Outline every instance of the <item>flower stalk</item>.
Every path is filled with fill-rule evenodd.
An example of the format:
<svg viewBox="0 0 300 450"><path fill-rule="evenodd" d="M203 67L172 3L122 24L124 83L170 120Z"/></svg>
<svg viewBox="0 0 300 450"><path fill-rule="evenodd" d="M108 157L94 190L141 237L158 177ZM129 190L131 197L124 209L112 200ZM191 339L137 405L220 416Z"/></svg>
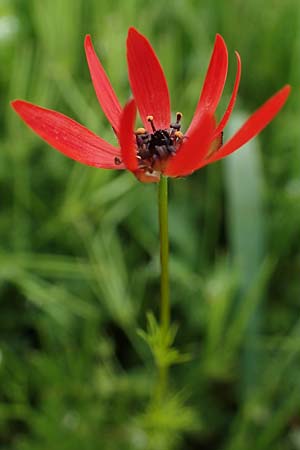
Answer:
<svg viewBox="0 0 300 450"><path fill-rule="evenodd" d="M160 315L161 325L164 332L167 332L170 324L170 302L169 279L169 250L168 227L168 177L161 176L158 188L159 221L160 247L160 255L161 275L160 286L161 294Z"/></svg>
<svg viewBox="0 0 300 450"><path fill-rule="evenodd" d="M161 268L160 291L161 295L160 302L160 320L162 335L167 337L170 325L170 300L169 277L169 248L168 225L168 178L164 176L161 176L158 188L158 201L159 223L160 245L160 264ZM168 376L168 365L159 366L159 389L160 395L163 395L167 384Z"/></svg>

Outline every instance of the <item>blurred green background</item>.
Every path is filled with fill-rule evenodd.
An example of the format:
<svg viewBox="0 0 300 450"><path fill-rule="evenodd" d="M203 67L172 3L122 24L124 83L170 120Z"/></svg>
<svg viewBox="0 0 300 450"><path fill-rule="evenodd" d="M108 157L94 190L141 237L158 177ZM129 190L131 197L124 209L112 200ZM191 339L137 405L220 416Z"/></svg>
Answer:
<svg viewBox="0 0 300 450"><path fill-rule="evenodd" d="M135 0L0 0L0 89L1 93L0 212L0 288L1 292L0 343L0 447L6 450L272 450L300 450L300 246L299 242L300 219L300 0L227 0L173 0L148 2ZM219 112L220 117L231 92L235 71L234 49L239 50L243 64L242 81L234 117L227 129L227 138L244 119L285 83L292 83L293 92L285 108L268 128L240 152L187 178L170 182L170 222L172 315L178 326L176 347L191 356L189 361L172 368L169 397L161 406L151 403L156 374L151 352L135 330L146 327L146 311L157 311L159 299L159 250L155 186L140 185L132 175L80 166L47 146L25 126L10 108L9 101L18 97L64 112L113 143L111 130L97 103L84 57L83 40L86 33L91 34L98 53L123 104L130 97L125 56L126 29L133 24L150 39L165 69L171 92L173 111L183 111L185 130L195 108L217 31L225 37L230 55L229 77Z"/></svg>

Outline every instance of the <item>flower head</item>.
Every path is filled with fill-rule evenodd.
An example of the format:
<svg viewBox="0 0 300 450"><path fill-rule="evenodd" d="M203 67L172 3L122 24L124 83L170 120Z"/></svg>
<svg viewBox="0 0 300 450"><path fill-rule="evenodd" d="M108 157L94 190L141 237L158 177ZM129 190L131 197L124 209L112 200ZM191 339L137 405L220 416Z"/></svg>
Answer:
<svg viewBox="0 0 300 450"><path fill-rule="evenodd" d="M119 141L119 147L113 146L78 123L62 114L21 100L12 101L12 106L28 126L52 146L69 157L84 164L109 169L127 169L135 174L138 179L144 182L158 182L161 174L172 177L185 176L204 166L227 156L238 149L255 136L275 117L286 101L290 91L290 86L286 85L262 105L227 142L223 145L223 131L230 117L236 100L241 74L241 59L236 51L237 67L236 76L232 94L226 110L221 120L217 123L215 117L215 113L222 95L227 76L228 54L225 42L221 36L217 34L211 59L202 90L193 119L185 134L181 129L182 114L178 112L175 121L171 121L170 97L166 80L158 59L148 40L135 29L130 27L127 40L127 57L130 85L134 98L128 102L123 109L96 54L89 35L85 40L85 50L93 84L99 102ZM135 128L136 109L137 108L144 127Z"/></svg>

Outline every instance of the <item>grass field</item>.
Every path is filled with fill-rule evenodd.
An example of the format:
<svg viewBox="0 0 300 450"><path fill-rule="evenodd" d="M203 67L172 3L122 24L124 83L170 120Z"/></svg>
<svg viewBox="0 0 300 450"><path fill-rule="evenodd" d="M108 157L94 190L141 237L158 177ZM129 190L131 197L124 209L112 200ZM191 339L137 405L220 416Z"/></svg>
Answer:
<svg viewBox="0 0 300 450"><path fill-rule="evenodd" d="M0 449L7 450L300 450L300 96L300 0L250 0L183 0L143 2L138 0L0 0L0 128L0 295ZM268 128L239 152L184 179L170 180L170 223L172 318L177 323L176 348L188 356L186 361L172 367L168 398L162 403L153 401L156 371L151 352L137 330L147 328L146 312L157 314L159 301L159 248L156 199L157 186L140 184L131 174L95 169L73 162L46 145L23 124L11 108L9 102L18 97L67 114L113 143L115 139L95 97L84 55L83 40L88 32L123 104L130 96L126 64L125 44L128 27L135 26L150 39L164 67L170 88L173 111L183 111L183 129L187 128L197 102L217 31L224 36L230 55L228 84L218 114L219 118L230 96L235 74L235 48L240 52L243 65L241 86L234 116L227 130L227 139L242 121L285 83L292 84L292 93L286 106Z"/></svg>

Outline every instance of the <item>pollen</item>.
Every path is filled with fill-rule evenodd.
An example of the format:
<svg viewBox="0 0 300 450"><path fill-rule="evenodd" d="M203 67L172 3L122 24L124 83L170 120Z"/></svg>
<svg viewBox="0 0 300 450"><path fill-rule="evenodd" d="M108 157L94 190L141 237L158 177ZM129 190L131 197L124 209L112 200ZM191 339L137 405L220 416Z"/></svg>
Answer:
<svg viewBox="0 0 300 450"><path fill-rule="evenodd" d="M135 132L136 135L141 135L146 133L146 129L141 127L139 128L137 128Z"/></svg>
<svg viewBox="0 0 300 450"><path fill-rule="evenodd" d="M176 131L174 134L175 137L179 139L183 139L184 135L181 131Z"/></svg>

